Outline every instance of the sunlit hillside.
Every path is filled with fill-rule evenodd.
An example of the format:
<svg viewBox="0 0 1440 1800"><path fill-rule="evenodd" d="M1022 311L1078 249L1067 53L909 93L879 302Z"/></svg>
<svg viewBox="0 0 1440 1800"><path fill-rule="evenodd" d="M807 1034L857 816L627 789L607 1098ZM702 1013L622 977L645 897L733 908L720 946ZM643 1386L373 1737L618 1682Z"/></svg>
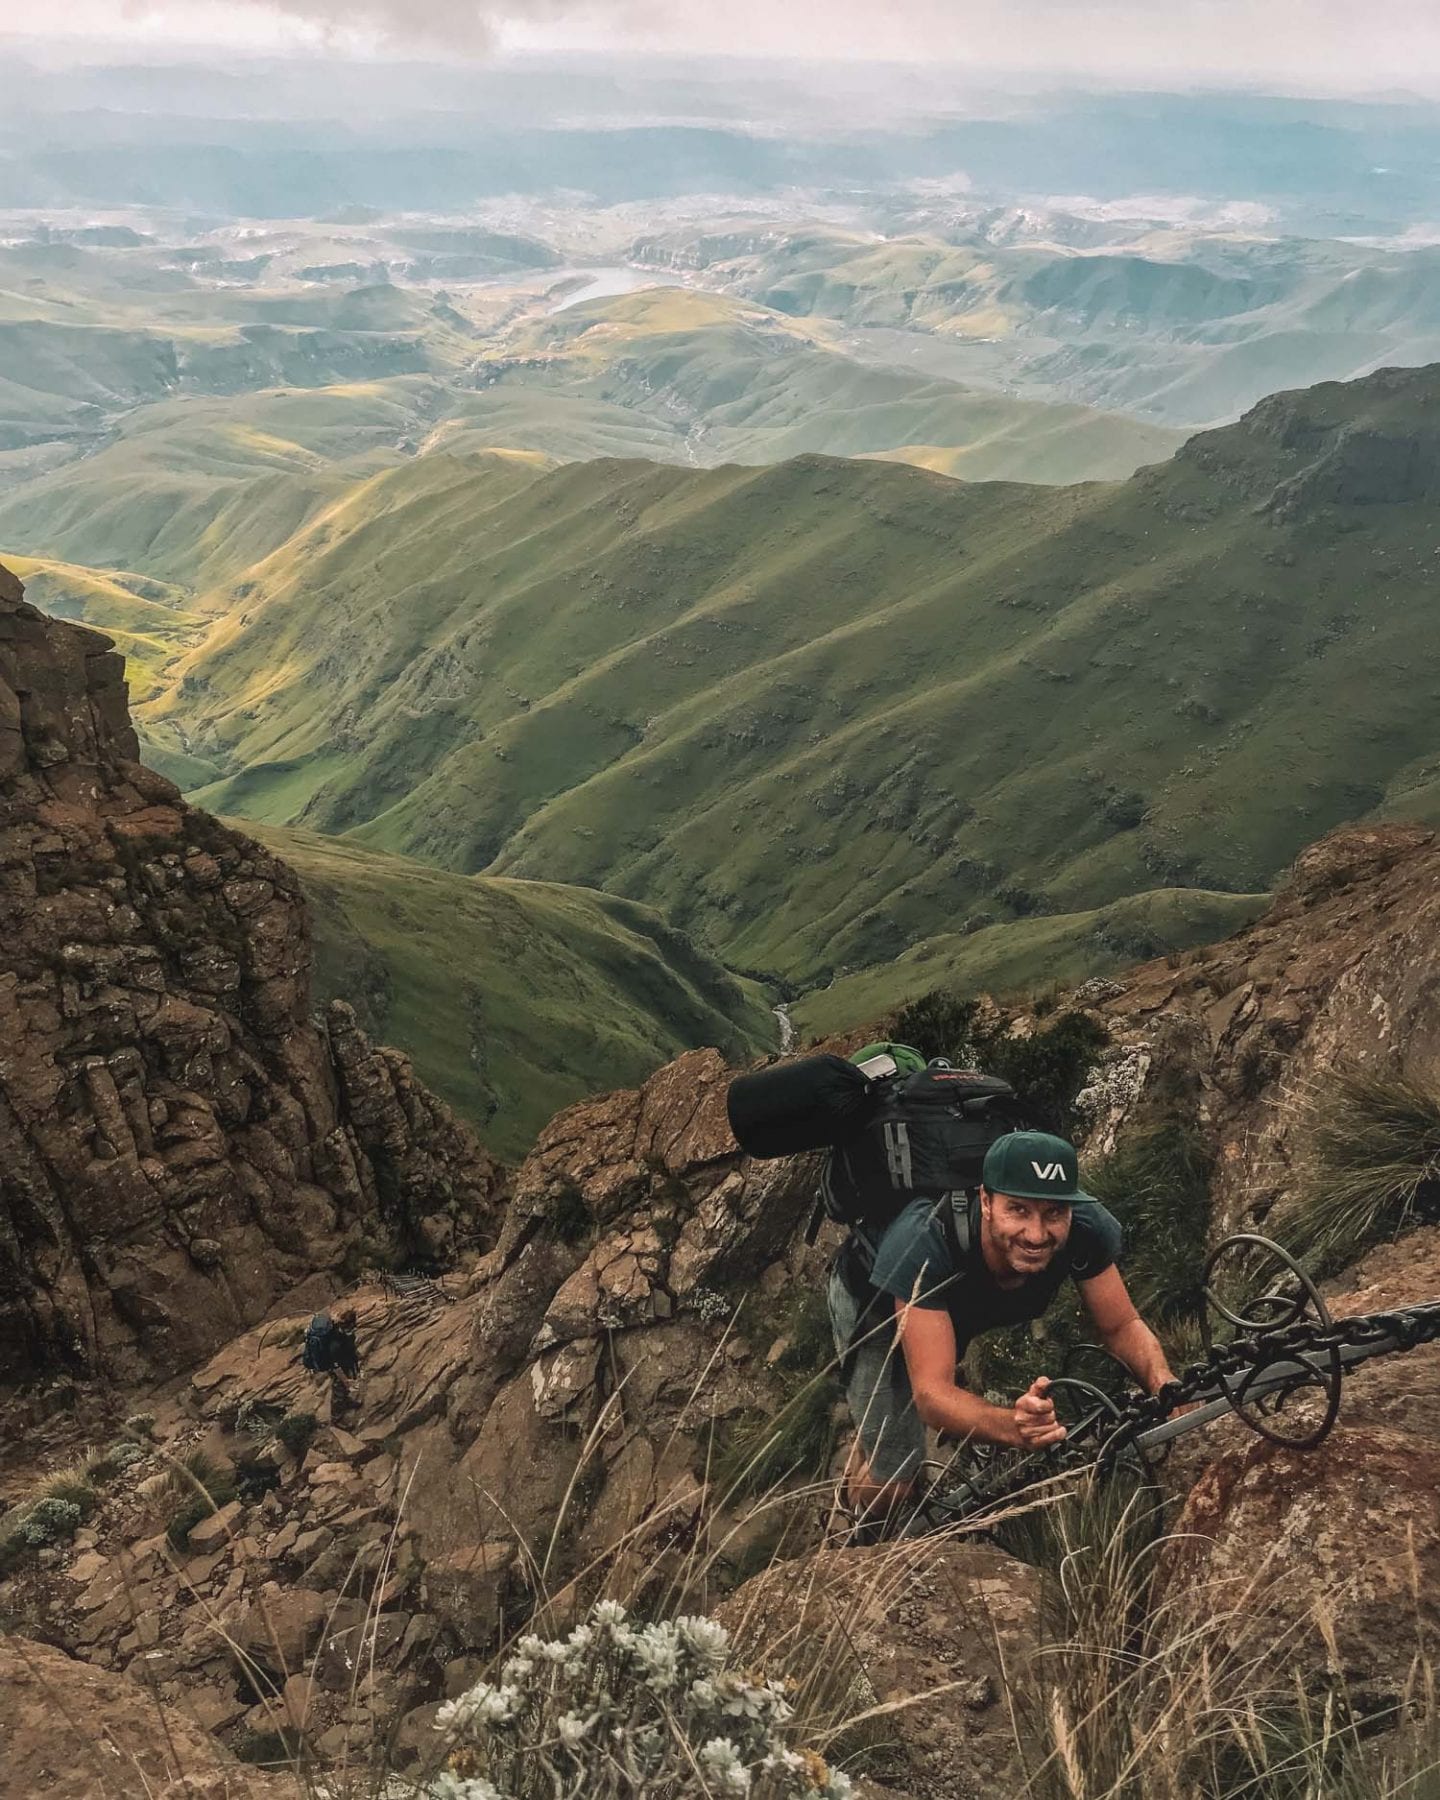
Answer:
<svg viewBox="0 0 1440 1800"><path fill-rule="evenodd" d="M178 663L167 695L143 709L145 728L234 772L202 795L218 808L345 833L452 868L544 876L646 897L739 966L774 969L806 986L961 925L1090 909L1161 884L1255 893L1328 824L1378 810L1433 811L1436 776L1428 613L1434 535L1426 449L1437 373L1431 369L1281 397L1126 483L1060 489L959 483L900 466L807 458L769 469L696 471L612 461L546 469L517 458L431 456L375 475L246 574L210 639Z"/></svg>

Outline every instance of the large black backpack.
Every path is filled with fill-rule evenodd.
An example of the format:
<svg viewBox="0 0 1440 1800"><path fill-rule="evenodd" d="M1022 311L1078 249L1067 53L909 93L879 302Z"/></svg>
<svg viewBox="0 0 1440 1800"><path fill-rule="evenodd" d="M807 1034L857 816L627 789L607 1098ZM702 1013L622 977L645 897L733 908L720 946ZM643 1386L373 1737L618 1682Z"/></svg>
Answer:
<svg viewBox="0 0 1440 1800"><path fill-rule="evenodd" d="M302 1365L308 1372L327 1373L333 1366L335 1358L335 1328L328 1313L321 1312L313 1315L305 1335L302 1353Z"/></svg>
<svg viewBox="0 0 1440 1800"><path fill-rule="evenodd" d="M898 1075L882 1085L879 1101L863 1129L829 1151L822 1174L820 1198L829 1218L857 1230L874 1243L893 1219L916 1198L971 1192L979 1187L986 1150L998 1138L1027 1124L1021 1104L1010 1085L1001 1079L936 1063L917 1073Z"/></svg>

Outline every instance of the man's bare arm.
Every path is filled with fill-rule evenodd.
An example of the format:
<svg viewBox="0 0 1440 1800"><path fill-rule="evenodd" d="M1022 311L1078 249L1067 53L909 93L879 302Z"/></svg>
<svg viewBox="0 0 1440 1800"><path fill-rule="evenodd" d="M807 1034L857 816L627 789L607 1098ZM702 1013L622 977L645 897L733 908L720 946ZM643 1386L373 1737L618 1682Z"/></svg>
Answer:
<svg viewBox="0 0 1440 1800"><path fill-rule="evenodd" d="M1010 1447L1037 1448L1063 1441L1066 1433L1056 1420L1052 1401L1048 1397L1048 1380L1042 1377L1010 1408L998 1407L956 1385L956 1341L949 1313L896 1300L898 1330L917 1411L927 1426L959 1436L976 1438Z"/></svg>
<svg viewBox="0 0 1440 1800"><path fill-rule="evenodd" d="M1140 1317L1128 1294L1118 1269L1114 1265L1091 1280L1078 1282L1081 1294L1106 1348L1122 1362L1149 1393L1153 1394L1174 1378L1163 1349L1155 1335Z"/></svg>

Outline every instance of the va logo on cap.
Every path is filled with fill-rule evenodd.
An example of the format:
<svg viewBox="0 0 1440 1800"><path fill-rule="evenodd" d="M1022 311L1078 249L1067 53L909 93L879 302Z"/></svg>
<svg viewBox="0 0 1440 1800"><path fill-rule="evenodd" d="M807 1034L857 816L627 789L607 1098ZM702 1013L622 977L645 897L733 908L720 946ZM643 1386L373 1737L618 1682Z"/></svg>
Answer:
<svg viewBox="0 0 1440 1800"><path fill-rule="evenodd" d="M1065 1174L1064 1165L1059 1162L1048 1163L1043 1165L1033 1160L1030 1165L1039 1179L1044 1180L1064 1179Z"/></svg>

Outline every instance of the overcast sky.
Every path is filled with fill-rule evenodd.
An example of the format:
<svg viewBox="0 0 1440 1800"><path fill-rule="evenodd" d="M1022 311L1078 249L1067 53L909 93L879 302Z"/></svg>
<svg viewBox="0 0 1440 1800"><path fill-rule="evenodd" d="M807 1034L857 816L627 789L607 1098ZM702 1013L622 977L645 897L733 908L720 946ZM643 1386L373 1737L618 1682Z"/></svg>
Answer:
<svg viewBox="0 0 1440 1800"><path fill-rule="evenodd" d="M1440 90L1440 0L722 0L408 0L92 0L66 0L51 10L45 29L93 51L97 39L117 39L148 52L206 43L261 49L323 45L368 54L435 52L481 55L509 47L569 48L956 61L982 71L1058 72L1170 84L1218 79L1339 90L1390 85ZM34 0L0 0L0 34L14 38L36 27Z"/></svg>

